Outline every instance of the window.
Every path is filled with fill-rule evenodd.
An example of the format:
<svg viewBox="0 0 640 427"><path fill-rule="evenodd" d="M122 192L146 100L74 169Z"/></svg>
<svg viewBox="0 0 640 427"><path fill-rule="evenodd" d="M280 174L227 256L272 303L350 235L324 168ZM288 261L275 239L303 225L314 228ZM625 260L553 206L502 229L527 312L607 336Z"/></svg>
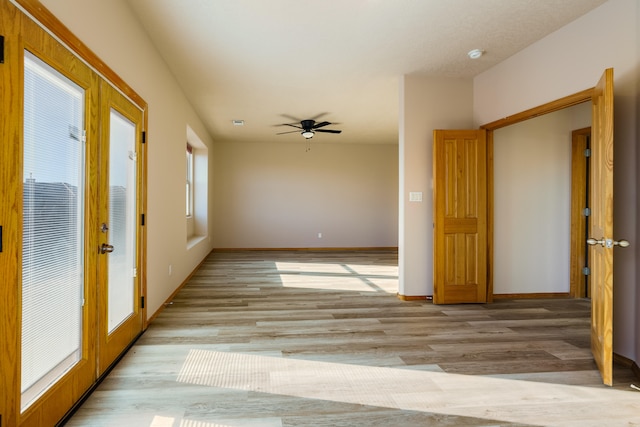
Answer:
<svg viewBox="0 0 640 427"><path fill-rule="evenodd" d="M193 186L193 148L188 142L186 145L186 216L190 218L193 214L193 195L194 191Z"/></svg>
<svg viewBox="0 0 640 427"><path fill-rule="evenodd" d="M191 128L187 127L186 162L186 196L187 248L189 248L206 238L208 231L208 201L207 197L208 185L208 148L200 139Z"/></svg>

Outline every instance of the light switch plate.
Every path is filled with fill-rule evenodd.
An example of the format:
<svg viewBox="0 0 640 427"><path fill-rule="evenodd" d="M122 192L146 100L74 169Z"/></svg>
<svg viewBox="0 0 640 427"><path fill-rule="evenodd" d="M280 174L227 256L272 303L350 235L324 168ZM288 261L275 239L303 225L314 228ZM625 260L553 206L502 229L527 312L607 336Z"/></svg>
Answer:
<svg viewBox="0 0 640 427"><path fill-rule="evenodd" d="M422 192L410 192L409 195L409 201L412 202L422 202L422 198L423 194Z"/></svg>

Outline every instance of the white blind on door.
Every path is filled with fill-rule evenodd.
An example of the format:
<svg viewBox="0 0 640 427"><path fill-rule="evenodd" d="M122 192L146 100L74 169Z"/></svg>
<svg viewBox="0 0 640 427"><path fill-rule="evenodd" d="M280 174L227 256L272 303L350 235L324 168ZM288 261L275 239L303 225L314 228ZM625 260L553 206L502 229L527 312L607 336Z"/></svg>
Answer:
<svg viewBox="0 0 640 427"><path fill-rule="evenodd" d="M22 408L26 407L81 358L83 288L84 284L84 136L84 93L83 89L29 53L25 51L24 73L23 230L22 269L22 349L21 372Z"/></svg>
<svg viewBox="0 0 640 427"><path fill-rule="evenodd" d="M114 248L113 252L108 255L109 272L108 297L108 332L112 332L130 316L134 313L134 288L135 282L134 273L136 266L136 156L135 148L136 138L136 125L116 111L112 109L110 114L109 163L109 217L110 224L109 239Z"/></svg>

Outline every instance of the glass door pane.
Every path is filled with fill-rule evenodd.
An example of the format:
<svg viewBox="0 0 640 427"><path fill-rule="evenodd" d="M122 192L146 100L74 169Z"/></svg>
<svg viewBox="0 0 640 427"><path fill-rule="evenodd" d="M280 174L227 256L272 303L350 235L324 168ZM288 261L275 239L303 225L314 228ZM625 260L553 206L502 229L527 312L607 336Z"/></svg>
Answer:
<svg viewBox="0 0 640 427"><path fill-rule="evenodd" d="M144 311L141 302L141 292L138 274L140 238L142 234L140 216L140 163L137 158L139 152L145 153L142 147L142 133L143 111L106 82L101 82L101 111L104 118L100 142L99 205L98 219L101 251L98 262L99 299L104 302L99 308L98 373L104 372L113 362L142 331L142 319Z"/></svg>
<svg viewBox="0 0 640 427"><path fill-rule="evenodd" d="M84 136L84 90L29 53L25 53L24 68L24 140L23 163L23 206L21 384L21 408L25 408L52 385L82 357L82 322L84 279L84 159L85 155Z"/></svg>
<svg viewBox="0 0 640 427"><path fill-rule="evenodd" d="M108 328L109 334L129 317L134 314L134 291L136 271L136 155L135 147L136 139L136 125L113 109L110 114L109 167L109 229L110 244L114 247L108 258Z"/></svg>

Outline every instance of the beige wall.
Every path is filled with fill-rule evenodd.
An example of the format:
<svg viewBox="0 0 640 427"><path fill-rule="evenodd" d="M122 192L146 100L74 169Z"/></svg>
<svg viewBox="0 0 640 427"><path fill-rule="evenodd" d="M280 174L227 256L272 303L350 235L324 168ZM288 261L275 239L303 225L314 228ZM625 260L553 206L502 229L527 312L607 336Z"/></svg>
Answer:
<svg viewBox="0 0 640 427"><path fill-rule="evenodd" d="M640 355L640 340L638 282L638 232L637 189L640 178L637 174L638 156L636 149L639 133L637 117L640 72L639 13L640 3L636 0L611 0L603 5L520 52L474 79L474 119L477 125L489 122L594 86L606 67L613 67L615 82L615 176L614 183L615 199L614 203L615 239L626 238L631 242L631 248L616 250L614 268L614 351L637 362Z"/></svg>
<svg viewBox="0 0 640 427"><path fill-rule="evenodd" d="M494 136L494 294L569 292L570 280L571 147L571 131L591 126L591 106L589 102L496 130Z"/></svg>
<svg viewBox="0 0 640 427"><path fill-rule="evenodd" d="M50 10L78 37L148 102L149 111L148 140L148 203L147 222L148 240L147 244L148 274L147 312L150 317L193 270L210 251L212 245L207 237L187 251L186 223L184 206L185 188L185 150L187 126L191 127L205 145L211 147L211 141L203 125L189 104L176 81L132 14L128 6L121 0L42 0L43 4ZM173 267L169 276L169 265ZM101 19L87 19L93 16Z"/></svg>
<svg viewBox="0 0 640 427"><path fill-rule="evenodd" d="M640 321L638 276L635 265L640 263L640 251L635 250L640 232L636 223L638 204L636 189L640 179L636 172L640 157L636 150L640 104L638 93L640 38L638 32L640 16L637 0L611 0L602 6L470 81L441 78L401 77L400 92L398 201L400 293L404 295L426 295L432 293L432 244L431 157L432 130L436 128L471 128L593 86L605 68L614 66L616 79L616 231L631 241L632 247L616 254L615 351L637 361L640 352ZM214 148L202 124L188 103L174 78L122 0L41 0L44 4L126 81L149 103L148 282L148 313L152 314L213 247L208 238L187 251L182 203L174 203L183 197L184 148L186 126L190 126L210 149L209 173L216 177L224 176L214 166L226 167L214 156L229 147L221 145ZM261 245L267 237L285 246L319 244L316 232L324 232L322 246L338 246L342 241L333 234L348 228L345 224L360 216L357 206L360 196L351 191L341 195L350 220L341 222L332 217L325 223L314 214L312 221L296 228L293 238L286 240L284 235L264 228L236 234L244 236L238 246ZM277 201L300 212L310 212L299 205L291 205L293 196L313 205L331 199L315 186L307 190L284 183L295 196L272 190ZM209 230L217 230L212 219L226 213L223 206L212 204L221 191L231 199L244 196L216 181L210 207ZM248 203L263 209L274 225L282 218L270 208L275 205L258 196ZM423 192L423 202L408 202L409 192ZM385 231L375 242L393 241L392 232ZM230 237L220 236L219 246L231 245ZM338 175L347 175L346 166L340 165ZM382 199L371 198L363 202L374 205ZM168 264L173 264L173 276L168 275ZM313 229L327 224L329 231ZM283 179L276 174L270 184ZM321 165L315 164L310 170L319 171ZM296 164L288 163L284 167L294 169ZM359 170L360 177L366 176L366 170ZM85 18L89 16L101 16L99 20ZM326 156L328 165L335 159ZM361 244L350 240L348 246ZM247 150L252 144L237 150ZM335 183L329 188L340 188Z"/></svg>
<svg viewBox="0 0 640 427"><path fill-rule="evenodd" d="M424 296L433 294L433 254L432 153L433 129L469 129L472 125L472 80L434 77L403 76L400 86L400 110L399 137L400 149L399 216L399 294L406 296ZM409 202L409 192L421 192L423 202Z"/></svg>
<svg viewBox="0 0 640 427"><path fill-rule="evenodd" d="M341 247L396 247L398 243L398 214L397 205L398 183L398 146L394 143L382 145L333 143L327 142L328 137L321 135L312 139L307 152L307 143L301 138L297 143L286 142L274 144L254 143L215 143L213 173L214 216L213 243L215 248L286 248Z"/></svg>

